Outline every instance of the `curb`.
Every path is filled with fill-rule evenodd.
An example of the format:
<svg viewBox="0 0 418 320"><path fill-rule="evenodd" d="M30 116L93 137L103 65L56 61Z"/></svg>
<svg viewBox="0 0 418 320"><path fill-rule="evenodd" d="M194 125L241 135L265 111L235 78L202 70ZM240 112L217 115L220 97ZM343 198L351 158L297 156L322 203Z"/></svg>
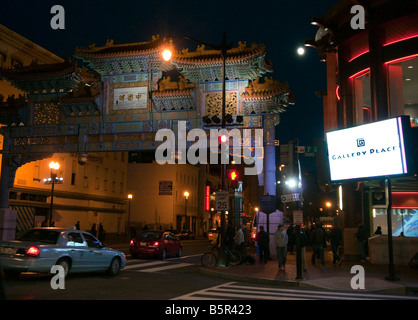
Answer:
<svg viewBox="0 0 418 320"><path fill-rule="evenodd" d="M239 281L257 284L270 285L274 285L286 287L297 288L306 288L339 292L349 292L353 290L348 290L333 288L329 288L304 282L303 278L302 280L283 280L271 279L256 277L252 277L248 276L222 272L215 269L217 268L211 268L199 267L198 272L204 275L228 280ZM379 289L367 290L366 293L379 293L411 295L416 295L417 291L411 289L405 284L403 284L397 288L385 288Z"/></svg>

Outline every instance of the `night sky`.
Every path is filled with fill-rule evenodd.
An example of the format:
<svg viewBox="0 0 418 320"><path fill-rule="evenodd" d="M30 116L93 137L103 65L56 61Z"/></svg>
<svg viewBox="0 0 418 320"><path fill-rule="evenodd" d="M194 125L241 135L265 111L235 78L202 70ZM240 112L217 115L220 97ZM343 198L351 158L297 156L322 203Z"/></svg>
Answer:
<svg viewBox="0 0 418 320"><path fill-rule="evenodd" d="M322 99L316 97L315 91L326 90L325 63L319 61L318 53L312 48L306 48L305 56L298 56L296 52L298 47L303 46L305 40L314 38L317 29L309 23L312 17L323 15L338 0L272 0L242 1L230 0L226 1L174 0L130 0L108 1L91 0L57 1L44 0L32 1L1 0L0 9L0 23L63 58L72 57L76 47L85 47L93 43L99 46L105 45L107 39L113 39L115 44L150 41L153 35L173 33L182 34L216 45L221 44L223 32L227 34L227 42L237 46L239 41L246 41L248 45L252 43L262 43L266 45L267 57L274 65L274 73L264 75L283 82L287 81L296 98L296 104L281 115L281 122L276 131L276 137L282 145L298 137L300 145L313 145L313 137L323 137ZM65 8L65 30L53 30L49 24L54 15L50 13L52 6L60 4ZM198 44L186 40L179 49L187 46L193 52Z"/></svg>

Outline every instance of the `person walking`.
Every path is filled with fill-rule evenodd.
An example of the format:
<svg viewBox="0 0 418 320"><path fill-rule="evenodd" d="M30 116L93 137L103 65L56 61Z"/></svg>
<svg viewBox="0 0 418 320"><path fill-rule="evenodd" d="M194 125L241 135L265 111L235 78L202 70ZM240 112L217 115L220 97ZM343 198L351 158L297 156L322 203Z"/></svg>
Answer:
<svg viewBox="0 0 418 320"><path fill-rule="evenodd" d="M366 258L367 260L366 248L368 236L366 232L366 230L360 221L358 221L357 224L358 227L356 235L357 240L359 245L360 253L360 258L361 262L367 262Z"/></svg>
<svg viewBox="0 0 418 320"><path fill-rule="evenodd" d="M321 261L321 265L325 265L324 251L324 247L326 244L326 235L321 223L318 223L312 231L310 237L310 239L313 249L311 260L312 265L315 265L315 263L317 256L318 256Z"/></svg>
<svg viewBox="0 0 418 320"><path fill-rule="evenodd" d="M80 230L80 221L77 221L77 223L75 225L76 230Z"/></svg>
<svg viewBox="0 0 418 320"><path fill-rule="evenodd" d="M288 236L288 241L287 252L291 255L293 255L293 250L294 246L296 243L296 238L295 229L293 226L293 224L289 224L291 225L287 228L286 232Z"/></svg>
<svg viewBox="0 0 418 320"><path fill-rule="evenodd" d="M259 232L257 233L256 238L259 250L259 253L260 263L267 263L267 257L268 259L267 253L267 249L269 245L269 238L267 232L265 231L263 226L260 226L259 228Z"/></svg>
<svg viewBox="0 0 418 320"><path fill-rule="evenodd" d="M332 251L333 255L333 262L332 262L335 267L338 261L338 265L341 265L342 261L341 257L339 256L338 251L339 246L342 244L342 234L341 229L337 226L336 226L330 231L330 235L329 237Z"/></svg>
<svg viewBox="0 0 418 320"><path fill-rule="evenodd" d="M250 243L250 231L243 222L241 225L241 228L244 235L245 246L248 247Z"/></svg>
<svg viewBox="0 0 418 320"><path fill-rule="evenodd" d="M94 222L91 228L90 232L93 236L97 237L97 232L96 225Z"/></svg>
<svg viewBox="0 0 418 320"><path fill-rule="evenodd" d="M103 226L101 222L99 225L99 232L98 239L101 243L102 242L105 240L105 231Z"/></svg>
<svg viewBox="0 0 418 320"><path fill-rule="evenodd" d="M286 258L287 254L288 236L282 224L280 224L274 235L274 239L277 253L278 263L279 270L285 270Z"/></svg>

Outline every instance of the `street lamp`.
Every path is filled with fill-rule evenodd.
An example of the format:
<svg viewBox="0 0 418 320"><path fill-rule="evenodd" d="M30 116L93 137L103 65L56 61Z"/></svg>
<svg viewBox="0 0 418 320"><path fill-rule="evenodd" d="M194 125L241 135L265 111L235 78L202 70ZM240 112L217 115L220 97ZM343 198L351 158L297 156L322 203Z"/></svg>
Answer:
<svg viewBox="0 0 418 320"><path fill-rule="evenodd" d="M189 195L190 195L188 191L185 191L183 195L184 195L185 199L185 222L184 229L187 230L189 229L187 221L187 209L188 199Z"/></svg>
<svg viewBox="0 0 418 320"><path fill-rule="evenodd" d="M50 205L49 220L49 226L52 226L53 207L54 189L55 184L59 183L59 184L63 182L63 178L57 178L57 171L60 167L59 163L57 162L52 161L51 163L50 161L49 168L51 169L50 174L50 178L46 179L42 179L45 184L51 184L51 200Z"/></svg>
<svg viewBox="0 0 418 320"><path fill-rule="evenodd" d="M188 40L190 40L202 44L215 50L220 50L221 54L222 62L222 121L221 125L224 130L226 126L226 63L226 59L228 48L229 50L226 40L226 34L224 31L223 35L222 44L218 46L208 43L186 36L178 36ZM226 266L225 241L225 229L226 225L225 216L225 212L223 209L221 212L221 246L222 250L219 250L218 261L218 266L224 267ZM221 171L222 187L222 191L224 191L226 186L226 163L222 164L221 162ZM163 59L168 62L171 58L171 55L166 53L167 49L163 53Z"/></svg>
<svg viewBox="0 0 418 320"><path fill-rule="evenodd" d="M130 227L130 221L131 205L131 200L133 199L133 195L132 194L128 194L127 199L128 197L128 214L127 229L131 228Z"/></svg>

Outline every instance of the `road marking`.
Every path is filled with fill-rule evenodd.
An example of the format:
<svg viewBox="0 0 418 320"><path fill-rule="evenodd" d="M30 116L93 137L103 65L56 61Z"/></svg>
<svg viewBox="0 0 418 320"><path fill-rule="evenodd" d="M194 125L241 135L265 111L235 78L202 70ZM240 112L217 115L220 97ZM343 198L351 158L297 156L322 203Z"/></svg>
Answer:
<svg viewBox="0 0 418 320"><path fill-rule="evenodd" d="M331 291L324 291L280 288L257 286L241 285L235 282L230 282L220 285L200 290L171 299L172 300L194 300L198 299L203 300L210 300L214 299L218 300L231 299L247 299L254 300L258 299L267 300L315 300L319 299L326 300L380 300L395 299L399 300L412 299L416 300L418 297L413 297L401 295L378 294L345 292Z"/></svg>
<svg viewBox="0 0 418 320"><path fill-rule="evenodd" d="M153 261L155 262L142 263L138 263L131 265L127 266L121 270L126 270L138 268L151 266L156 265L164 264L167 262L161 261Z"/></svg>
<svg viewBox="0 0 418 320"><path fill-rule="evenodd" d="M143 270L134 270L137 272L149 272L147 273L162 271L162 270L166 270L178 268L189 266L194 264L186 263L177 263L175 264L171 264L167 266L164 266L156 268L151 268Z"/></svg>

